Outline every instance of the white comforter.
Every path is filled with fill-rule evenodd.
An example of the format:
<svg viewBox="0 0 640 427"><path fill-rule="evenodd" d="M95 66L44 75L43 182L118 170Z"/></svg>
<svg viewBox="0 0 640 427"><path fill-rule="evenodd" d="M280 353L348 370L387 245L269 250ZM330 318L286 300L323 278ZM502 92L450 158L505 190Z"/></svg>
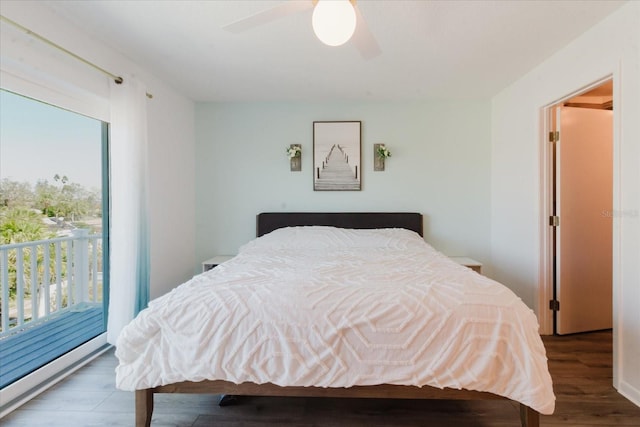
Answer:
<svg viewBox="0 0 640 427"><path fill-rule="evenodd" d="M197 276L154 301L123 330L117 342L117 386L126 391L183 381L222 380L233 382L273 383L282 386L348 387L355 385L394 384L488 391L523 403L544 414L553 413L555 400L544 349L533 312L508 288L455 263L426 244L418 234L401 229L349 230L326 227L297 227L278 230L246 244L235 258L206 273Z"/></svg>

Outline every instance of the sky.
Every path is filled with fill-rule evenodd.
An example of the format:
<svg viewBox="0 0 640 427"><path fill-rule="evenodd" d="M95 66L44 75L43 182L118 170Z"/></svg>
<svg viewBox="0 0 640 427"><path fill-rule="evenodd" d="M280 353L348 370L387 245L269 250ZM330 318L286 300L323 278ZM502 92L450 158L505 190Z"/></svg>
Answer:
<svg viewBox="0 0 640 427"><path fill-rule="evenodd" d="M356 165L360 170L361 128L361 123L355 122L314 122L314 144L315 156L314 154L315 163L314 168L322 167L322 163L324 159L329 153L333 144L338 144L343 147L350 160L349 163L353 169Z"/></svg>
<svg viewBox="0 0 640 427"><path fill-rule="evenodd" d="M8 178L15 181L28 182L33 185L39 180L47 180L52 184L54 175L67 176L70 183L78 183L89 189L101 189L101 121L1 90L0 95L0 179Z"/></svg>

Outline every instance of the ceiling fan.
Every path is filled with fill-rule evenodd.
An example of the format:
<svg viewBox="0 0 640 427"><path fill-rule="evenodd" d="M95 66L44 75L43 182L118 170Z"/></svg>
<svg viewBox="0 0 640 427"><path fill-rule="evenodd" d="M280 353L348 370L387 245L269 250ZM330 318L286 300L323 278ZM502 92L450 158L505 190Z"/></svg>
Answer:
<svg viewBox="0 0 640 427"><path fill-rule="evenodd" d="M315 34L322 42L331 46L337 46L351 40L364 59L371 59L381 54L380 48L375 38L369 29L357 5L355 0L288 0L280 4L222 27L226 30L235 33L240 33L285 17L314 8L312 23Z"/></svg>

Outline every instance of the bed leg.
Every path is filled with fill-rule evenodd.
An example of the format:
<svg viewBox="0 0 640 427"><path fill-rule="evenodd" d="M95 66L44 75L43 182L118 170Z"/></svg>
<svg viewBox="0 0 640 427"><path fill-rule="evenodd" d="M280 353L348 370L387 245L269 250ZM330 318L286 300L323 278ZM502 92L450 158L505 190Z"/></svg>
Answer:
<svg viewBox="0 0 640 427"><path fill-rule="evenodd" d="M151 423L154 402L153 389L135 390L135 427L150 427Z"/></svg>
<svg viewBox="0 0 640 427"><path fill-rule="evenodd" d="M539 427L539 419L540 417L538 412L527 406L521 403L520 405L520 409L521 427Z"/></svg>
<svg viewBox="0 0 640 427"><path fill-rule="evenodd" d="M219 406L222 407L231 406L237 404L238 402L237 396L233 395L225 394L220 396L218 403Z"/></svg>

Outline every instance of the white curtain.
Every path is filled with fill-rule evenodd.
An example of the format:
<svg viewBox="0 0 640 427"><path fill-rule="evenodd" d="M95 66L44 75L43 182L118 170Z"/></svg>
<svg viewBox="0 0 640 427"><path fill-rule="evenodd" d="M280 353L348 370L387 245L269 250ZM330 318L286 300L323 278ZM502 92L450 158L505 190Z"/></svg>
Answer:
<svg viewBox="0 0 640 427"><path fill-rule="evenodd" d="M110 281L107 340L114 345L121 331L148 302L149 294L149 263L147 211L147 118L146 107L147 99L145 86L134 78L125 76L122 85L112 82L110 93L111 112L109 165L110 169Z"/></svg>

